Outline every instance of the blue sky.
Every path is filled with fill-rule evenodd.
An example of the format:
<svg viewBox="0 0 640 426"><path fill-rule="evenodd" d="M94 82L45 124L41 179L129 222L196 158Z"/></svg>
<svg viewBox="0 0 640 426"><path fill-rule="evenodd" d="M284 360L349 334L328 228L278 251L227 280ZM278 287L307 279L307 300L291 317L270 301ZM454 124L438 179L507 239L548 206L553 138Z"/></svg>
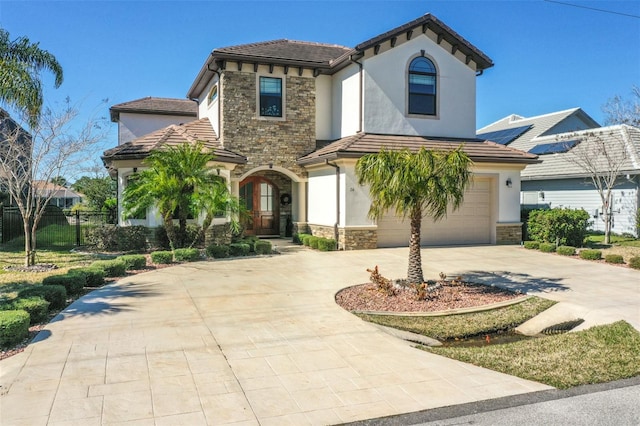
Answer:
<svg viewBox="0 0 640 426"><path fill-rule="evenodd" d="M27 36L55 55L64 67L65 81L59 89L53 89L50 76L45 76L45 100L52 103L69 97L93 112L99 106L101 115L108 116L108 106L146 96L183 98L210 51L217 47L282 38L338 44L350 47L427 13L432 13L493 59L495 65L477 79L477 128L513 113L531 116L580 106L598 122L603 122L602 105L614 95L629 96L632 85L640 85L640 19L541 0L515 1L297 1L293 2L197 1L0 1L0 24L12 37ZM612 1L562 0L576 5L640 16L640 0ZM112 124L110 140L105 142L106 147L117 145L116 126ZM107 105L100 105L100 101L107 98Z"/></svg>

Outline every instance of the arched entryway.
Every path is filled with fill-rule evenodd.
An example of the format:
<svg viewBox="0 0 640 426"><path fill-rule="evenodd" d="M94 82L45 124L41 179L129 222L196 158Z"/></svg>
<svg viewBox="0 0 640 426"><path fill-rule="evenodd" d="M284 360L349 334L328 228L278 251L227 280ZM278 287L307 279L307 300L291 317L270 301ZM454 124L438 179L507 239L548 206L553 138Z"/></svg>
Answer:
<svg viewBox="0 0 640 426"><path fill-rule="evenodd" d="M240 182L239 195L244 202L248 212L249 219L243 222L246 235L272 236L280 234L279 190L277 185L268 178L261 176L250 176Z"/></svg>

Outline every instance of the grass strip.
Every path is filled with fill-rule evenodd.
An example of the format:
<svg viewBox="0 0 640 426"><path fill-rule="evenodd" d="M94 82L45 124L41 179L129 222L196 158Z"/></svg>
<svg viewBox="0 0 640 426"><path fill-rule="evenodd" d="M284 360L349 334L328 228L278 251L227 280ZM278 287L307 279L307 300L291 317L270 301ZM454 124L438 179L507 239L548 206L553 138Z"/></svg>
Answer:
<svg viewBox="0 0 640 426"><path fill-rule="evenodd" d="M582 331L550 336L507 344L481 347L435 347L422 349L444 356L500 372L543 383L558 388L563 389L579 385L608 382L640 375L640 333L623 320L609 325L597 326Z"/></svg>
<svg viewBox="0 0 640 426"><path fill-rule="evenodd" d="M364 314L355 314L366 321L381 325L415 333L442 340L472 336L511 329L517 326L547 309L557 302L537 297L532 297L520 303L484 312L458 314L435 317L397 316L391 316Z"/></svg>

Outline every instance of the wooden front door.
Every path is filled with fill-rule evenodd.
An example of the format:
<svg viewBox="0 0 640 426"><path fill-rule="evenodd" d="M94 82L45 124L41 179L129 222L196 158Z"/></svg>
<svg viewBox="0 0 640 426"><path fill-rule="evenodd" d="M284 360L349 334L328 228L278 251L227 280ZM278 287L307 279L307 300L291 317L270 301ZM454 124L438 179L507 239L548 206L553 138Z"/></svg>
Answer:
<svg viewBox="0 0 640 426"><path fill-rule="evenodd" d="M243 180L240 184L240 197L244 202L249 214L250 218L243 223L247 235L279 235L279 223L278 198L278 188L270 180L260 176L254 176Z"/></svg>

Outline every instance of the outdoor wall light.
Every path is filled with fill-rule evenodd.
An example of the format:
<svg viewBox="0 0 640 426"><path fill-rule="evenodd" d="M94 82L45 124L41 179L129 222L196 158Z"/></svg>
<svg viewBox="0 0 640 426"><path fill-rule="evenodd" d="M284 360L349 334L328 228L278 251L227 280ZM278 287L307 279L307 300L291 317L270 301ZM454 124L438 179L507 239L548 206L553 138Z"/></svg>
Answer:
<svg viewBox="0 0 640 426"><path fill-rule="evenodd" d="M511 177L510 179L509 177L506 181L506 186L510 188L511 188L513 184L512 183Z"/></svg>
<svg viewBox="0 0 640 426"><path fill-rule="evenodd" d="M269 163L269 168L272 169L273 167L273 163Z"/></svg>

